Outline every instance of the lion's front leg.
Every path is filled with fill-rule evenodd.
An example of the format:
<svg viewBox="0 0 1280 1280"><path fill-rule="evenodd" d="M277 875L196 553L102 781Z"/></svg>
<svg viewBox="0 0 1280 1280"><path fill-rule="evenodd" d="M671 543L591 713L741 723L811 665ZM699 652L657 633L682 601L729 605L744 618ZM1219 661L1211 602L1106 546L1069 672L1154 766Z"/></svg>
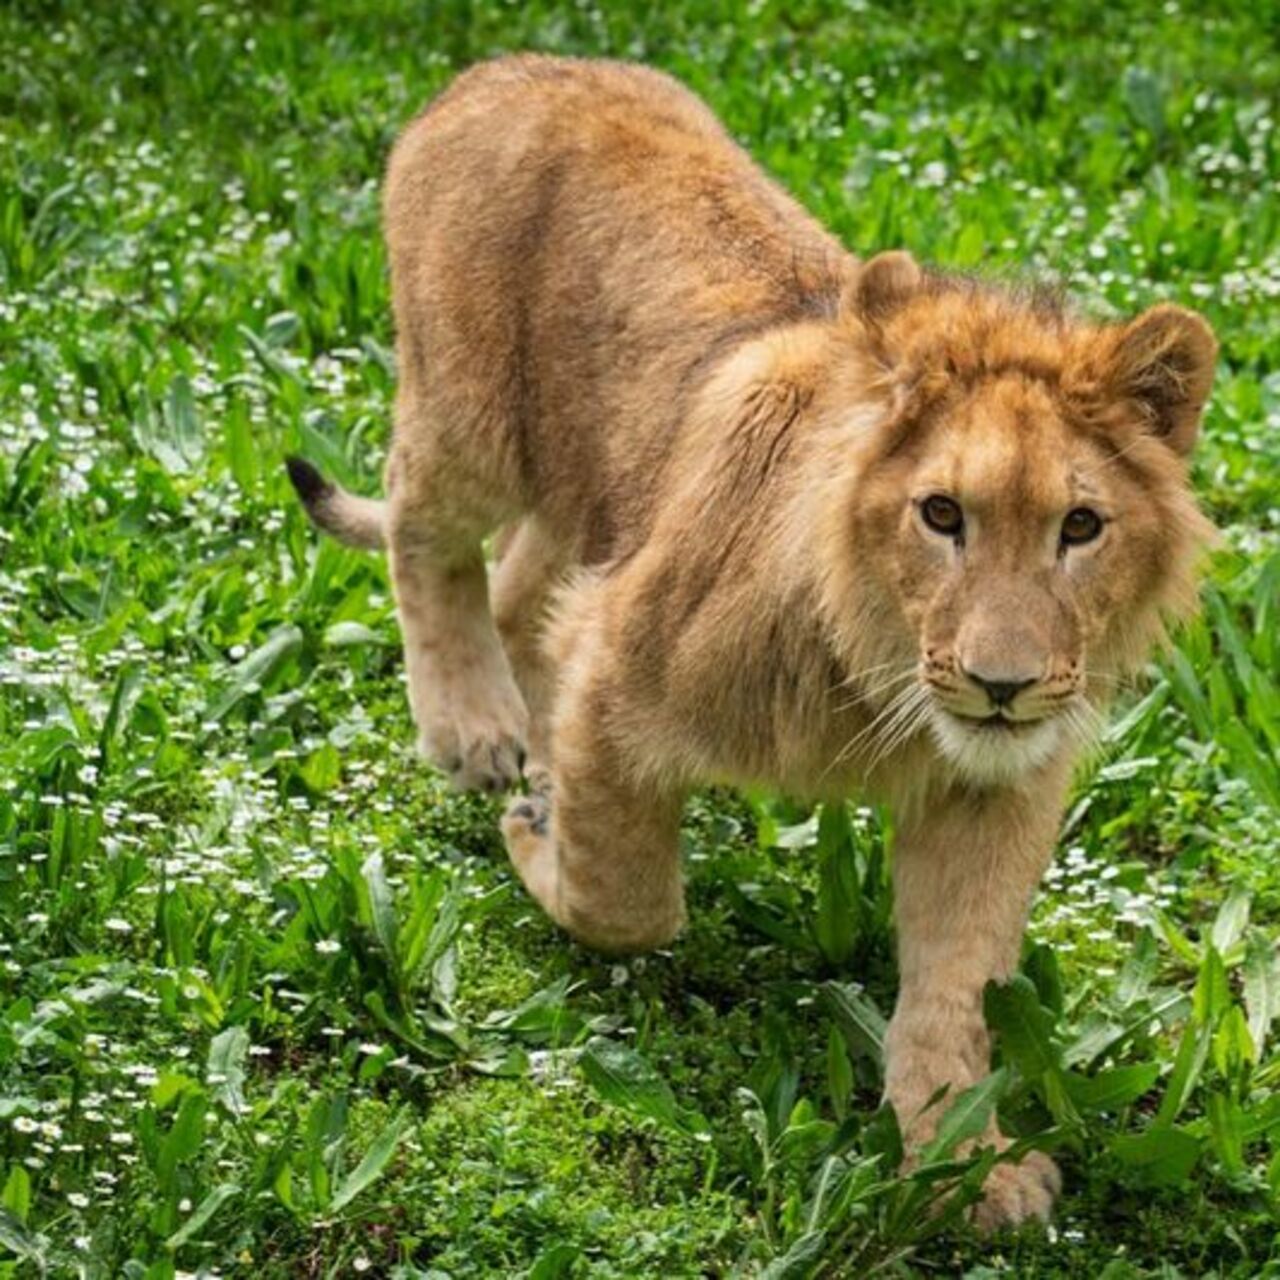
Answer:
<svg viewBox="0 0 1280 1280"><path fill-rule="evenodd" d="M609 732L611 719L626 720L628 690L613 677L612 654L582 637L577 655L561 678L552 720L548 785L532 795L511 800L501 825L512 862L527 890L559 925L588 946L606 952L640 952L667 945L685 923L684 888L678 836L684 795L681 789L644 782L632 753Z"/></svg>
<svg viewBox="0 0 1280 1280"><path fill-rule="evenodd" d="M1050 793L956 791L904 823L895 849L894 882L901 987L886 1042L886 1096L897 1112L909 1150L926 1144L951 1097L988 1073L990 1045L983 1015L983 990L989 979L1004 980L1015 970L1032 894L1048 863L1059 819L1062 782L1057 779ZM987 1228L1038 1218L1046 1221L1060 1182L1056 1168L1046 1156L1036 1154L1016 1165L998 1165L990 1176L974 1219ZM949 1096L931 1108L927 1103L946 1084ZM1006 1145L994 1127L985 1140L997 1146Z"/></svg>

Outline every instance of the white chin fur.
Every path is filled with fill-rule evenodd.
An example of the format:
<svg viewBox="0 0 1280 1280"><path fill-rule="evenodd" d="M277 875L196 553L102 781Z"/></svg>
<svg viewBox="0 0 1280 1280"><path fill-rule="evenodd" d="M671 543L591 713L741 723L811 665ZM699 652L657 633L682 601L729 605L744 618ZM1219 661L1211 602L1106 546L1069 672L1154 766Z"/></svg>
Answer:
<svg viewBox="0 0 1280 1280"><path fill-rule="evenodd" d="M1061 743L1062 725L1055 719L1047 719L1014 733L1004 733L965 724L955 716L939 709L930 716L930 728L941 755L970 781L983 784L1009 783L1047 763Z"/></svg>

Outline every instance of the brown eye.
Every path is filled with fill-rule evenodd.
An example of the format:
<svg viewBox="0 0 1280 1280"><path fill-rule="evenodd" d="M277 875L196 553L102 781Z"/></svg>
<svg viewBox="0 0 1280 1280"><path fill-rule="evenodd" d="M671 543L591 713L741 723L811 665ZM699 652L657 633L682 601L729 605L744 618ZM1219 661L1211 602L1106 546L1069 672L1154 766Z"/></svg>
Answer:
<svg viewBox="0 0 1280 1280"><path fill-rule="evenodd" d="M958 503L944 495L936 494L925 498L921 505L921 514L925 524L933 531L939 534L958 539L963 535L964 519L962 511Z"/></svg>
<svg viewBox="0 0 1280 1280"><path fill-rule="evenodd" d="M1086 507L1079 507L1070 511L1064 519L1061 531L1061 543L1066 546L1074 546L1089 543L1099 536L1103 528L1103 520L1096 511Z"/></svg>

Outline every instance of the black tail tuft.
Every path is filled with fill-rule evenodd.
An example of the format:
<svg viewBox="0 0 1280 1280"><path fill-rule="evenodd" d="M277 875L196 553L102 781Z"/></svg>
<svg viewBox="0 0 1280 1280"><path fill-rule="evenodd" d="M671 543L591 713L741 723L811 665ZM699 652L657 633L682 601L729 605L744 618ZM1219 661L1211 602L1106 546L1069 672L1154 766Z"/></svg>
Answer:
<svg viewBox="0 0 1280 1280"><path fill-rule="evenodd" d="M294 488L305 505L310 508L332 493L332 486L314 466L301 457L290 455L285 460L289 476Z"/></svg>
<svg viewBox="0 0 1280 1280"><path fill-rule="evenodd" d="M379 549L385 546L386 503L382 501L353 495L326 478L310 463L298 456L288 456L285 460L290 479L311 521L318 527L348 545L371 549Z"/></svg>

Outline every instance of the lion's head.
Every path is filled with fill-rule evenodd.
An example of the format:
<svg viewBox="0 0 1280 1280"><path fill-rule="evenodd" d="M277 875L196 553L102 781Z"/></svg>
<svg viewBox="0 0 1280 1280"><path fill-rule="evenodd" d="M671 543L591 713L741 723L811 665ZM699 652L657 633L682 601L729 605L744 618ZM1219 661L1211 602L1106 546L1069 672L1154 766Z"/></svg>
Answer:
<svg viewBox="0 0 1280 1280"><path fill-rule="evenodd" d="M882 746L923 730L962 776L983 783L1010 780L1051 760L1087 734L1117 680L1140 664L1162 633L1162 619L1193 607L1198 554L1213 532L1189 493L1184 470L1212 379L1217 344L1202 318L1175 306L1157 306L1125 325L1086 325L1053 301L924 274L907 254L892 253L867 261L850 291L846 318L860 356L853 464L835 465L823 536L825 608L845 648L853 680L879 713L873 738Z"/></svg>

